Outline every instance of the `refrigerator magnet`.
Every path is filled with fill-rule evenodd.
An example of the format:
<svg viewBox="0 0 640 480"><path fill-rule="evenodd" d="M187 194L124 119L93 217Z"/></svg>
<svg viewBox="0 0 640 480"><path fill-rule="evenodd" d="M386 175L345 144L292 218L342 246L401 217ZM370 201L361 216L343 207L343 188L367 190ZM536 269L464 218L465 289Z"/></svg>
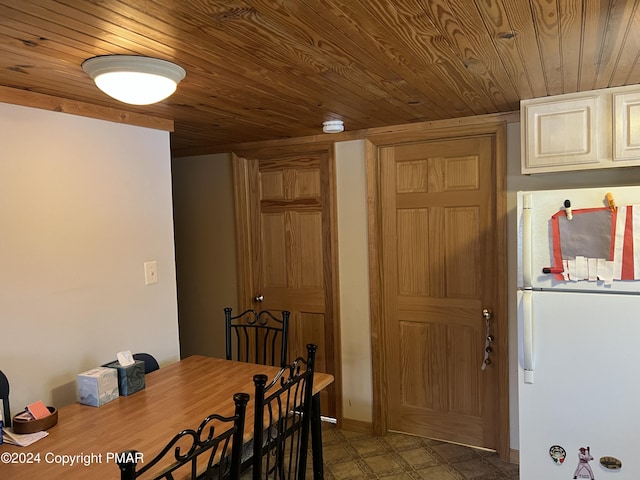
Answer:
<svg viewBox="0 0 640 480"><path fill-rule="evenodd" d="M605 468L609 470L620 470L622 466L622 462L618 459L612 456L604 456L599 459L600 464Z"/></svg>
<svg viewBox="0 0 640 480"><path fill-rule="evenodd" d="M564 461L566 457L566 453L565 449L561 446L557 445L552 445L549 450L549 454L551 458L556 464L561 465Z"/></svg>
<svg viewBox="0 0 640 480"><path fill-rule="evenodd" d="M573 478L576 479L580 478L585 479L594 480L594 476L590 466L588 462L594 459L592 455L591 457L590 451L590 447L589 446L585 447L580 447L578 457L578 464L574 472Z"/></svg>

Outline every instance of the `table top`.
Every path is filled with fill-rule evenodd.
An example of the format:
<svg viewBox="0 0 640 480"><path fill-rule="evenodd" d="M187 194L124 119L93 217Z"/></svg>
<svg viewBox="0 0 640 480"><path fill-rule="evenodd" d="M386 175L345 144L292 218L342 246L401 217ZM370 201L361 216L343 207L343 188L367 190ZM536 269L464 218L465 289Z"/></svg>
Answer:
<svg viewBox="0 0 640 480"><path fill-rule="evenodd" d="M215 413L225 416L233 416L235 409L233 394L243 392L250 394L245 423L245 440L252 438L253 424L253 374L265 374L271 379L279 372L279 368L201 356L192 356L162 368L145 376L146 388L130 396L122 396L98 408L77 403L58 409L58 424L48 430L48 436L27 447L18 447L6 444L1 445L0 477L15 480L39 478L54 479L59 478L118 479L120 474L113 455L128 450L140 451L149 462L168 442L174 435L186 428L196 429L208 415ZM314 375L314 394L333 383L333 375L317 372ZM75 461L74 466L61 464ZM13 457L8 463L7 452Z"/></svg>

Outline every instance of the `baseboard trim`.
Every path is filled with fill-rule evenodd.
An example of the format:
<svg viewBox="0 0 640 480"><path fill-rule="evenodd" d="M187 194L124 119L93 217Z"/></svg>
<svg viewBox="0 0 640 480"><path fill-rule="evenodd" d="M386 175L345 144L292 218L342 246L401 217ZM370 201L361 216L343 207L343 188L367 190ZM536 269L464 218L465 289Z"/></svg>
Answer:
<svg viewBox="0 0 640 480"><path fill-rule="evenodd" d="M510 449L510 463L519 465L519 450L514 449Z"/></svg>
<svg viewBox="0 0 640 480"><path fill-rule="evenodd" d="M371 435L373 431L373 427L371 422L367 422L363 421L344 418L341 423L341 429L353 432L367 434Z"/></svg>

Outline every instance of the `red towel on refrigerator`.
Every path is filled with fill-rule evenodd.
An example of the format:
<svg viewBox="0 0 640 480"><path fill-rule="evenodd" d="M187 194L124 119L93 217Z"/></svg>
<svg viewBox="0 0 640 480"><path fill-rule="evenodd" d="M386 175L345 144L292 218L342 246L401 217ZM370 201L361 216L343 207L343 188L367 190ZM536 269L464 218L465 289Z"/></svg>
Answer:
<svg viewBox="0 0 640 480"><path fill-rule="evenodd" d="M612 210L608 208L594 208L573 210L573 220L567 220L565 211L558 211L551 219L551 224L553 251L553 262L555 267L564 268L569 260L575 260L577 256L589 259L602 259L613 262L613 280L634 280L640 278L640 245L636 245L640 236L640 206L626 206L616 208ZM562 274L557 274L555 278L559 281L568 279ZM583 278L571 278L571 280L580 280Z"/></svg>
<svg viewBox="0 0 640 480"><path fill-rule="evenodd" d="M563 268L568 260L573 260L577 257L594 258L604 259L613 263L613 280L633 280L640 279L640 206L632 205L610 209L605 207L573 210L573 219L568 221L564 210L558 212L552 216L551 221L553 252L553 262L555 267ZM566 280L565 276L557 273L556 280ZM571 278L571 280L581 280L581 278Z"/></svg>

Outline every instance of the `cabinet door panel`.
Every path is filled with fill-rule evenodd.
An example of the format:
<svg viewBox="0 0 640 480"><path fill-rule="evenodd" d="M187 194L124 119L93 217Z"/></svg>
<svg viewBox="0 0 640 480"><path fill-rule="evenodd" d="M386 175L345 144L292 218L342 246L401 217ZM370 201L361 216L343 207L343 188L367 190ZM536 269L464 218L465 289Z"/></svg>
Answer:
<svg viewBox="0 0 640 480"><path fill-rule="evenodd" d="M522 173L537 173L545 171L566 170L573 166L582 166L586 164L599 164L599 152L598 148L599 132L600 101L598 96L589 96L584 98L527 105L523 105L523 141Z"/></svg>
<svg viewBox="0 0 640 480"><path fill-rule="evenodd" d="M640 160L640 92L635 93L621 94L614 95L614 102L613 100L615 124L614 122L613 162L633 160Z"/></svg>

